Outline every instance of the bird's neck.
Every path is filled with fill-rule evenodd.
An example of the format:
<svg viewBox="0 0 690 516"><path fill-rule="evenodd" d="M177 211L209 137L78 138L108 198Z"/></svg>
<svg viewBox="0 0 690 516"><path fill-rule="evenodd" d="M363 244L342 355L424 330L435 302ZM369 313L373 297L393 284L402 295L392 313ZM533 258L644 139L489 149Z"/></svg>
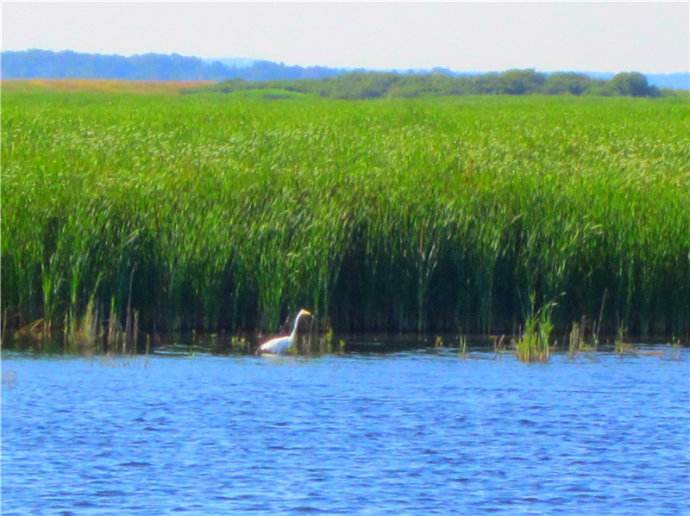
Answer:
<svg viewBox="0 0 690 516"><path fill-rule="evenodd" d="M301 316L301 314L297 316L294 323L293 329L290 335L290 338L293 339L296 337L298 329L299 323Z"/></svg>

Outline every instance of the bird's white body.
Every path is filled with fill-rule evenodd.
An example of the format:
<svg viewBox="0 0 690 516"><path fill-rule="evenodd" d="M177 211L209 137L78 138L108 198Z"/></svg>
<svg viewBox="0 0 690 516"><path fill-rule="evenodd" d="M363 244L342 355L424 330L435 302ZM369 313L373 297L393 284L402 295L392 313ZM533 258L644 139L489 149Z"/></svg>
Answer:
<svg viewBox="0 0 690 516"><path fill-rule="evenodd" d="M288 336L275 337L264 343L259 347L258 352L260 354L282 354L287 353L290 348L296 343L297 334L300 318L305 315L311 316L311 313L303 309L298 314L295 320L293 329L290 335Z"/></svg>
<svg viewBox="0 0 690 516"><path fill-rule="evenodd" d="M273 338L261 345L259 349L260 353L283 354L287 352L290 347L294 344L294 339L290 336L283 336L279 337Z"/></svg>

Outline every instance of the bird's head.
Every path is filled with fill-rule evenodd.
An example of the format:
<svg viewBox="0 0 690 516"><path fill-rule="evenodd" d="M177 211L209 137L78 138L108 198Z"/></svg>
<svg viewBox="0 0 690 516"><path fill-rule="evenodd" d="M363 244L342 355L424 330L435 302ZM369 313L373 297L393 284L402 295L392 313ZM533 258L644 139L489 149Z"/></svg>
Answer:
<svg viewBox="0 0 690 516"><path fill-rule="evenodd" d="M298 314L297 317L307 316L312 317L313 315L312 313L305 309L301 309Z"/></svg>

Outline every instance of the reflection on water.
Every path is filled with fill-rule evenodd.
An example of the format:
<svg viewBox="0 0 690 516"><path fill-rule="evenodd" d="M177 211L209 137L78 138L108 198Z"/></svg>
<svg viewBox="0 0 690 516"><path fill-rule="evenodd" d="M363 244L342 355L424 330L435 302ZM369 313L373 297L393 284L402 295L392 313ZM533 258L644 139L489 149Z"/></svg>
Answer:
<svg viewBox="0 0 690 516"><path fill-rule="evenodd" d="M662 346L637 348L635 353L598 352L553 356L549 364L524 365L511 354L473 348L464 354L445 348L382 354L373 352L269 359L248 355L214 356L207 347L185 344L161 347L149 355L76 357L7 353L3 354L2 514L51 513L164 513L181 511L212 514L252 512L392 513L564 512L579 513L683 513L690 505L690 439L690 384L688 378L690 350Z"/></svg>

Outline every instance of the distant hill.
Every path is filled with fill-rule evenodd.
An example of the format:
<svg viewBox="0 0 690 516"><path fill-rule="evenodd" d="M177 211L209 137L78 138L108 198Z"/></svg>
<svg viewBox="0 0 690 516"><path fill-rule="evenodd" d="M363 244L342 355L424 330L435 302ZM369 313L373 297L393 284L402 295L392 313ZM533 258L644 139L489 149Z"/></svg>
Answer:
<svg viewBox="0 0 690 516"><path fill-rule="evenodd" d="M56 52L43 50L3 51L1 57L1 75L3 79L54 78L89 78L145 80L213 80L217 81L239 79L250 81L297 80L306 79L325 79L355 71L365 71L318 66L304 67L287 65L270 61L244 58L224 58L213 60L170 54L147 54L128 56L92 54L69 51ZM690 73L673 73L669 74L647 74L647 81L652 87L690 90ZM391 70L402 75L438 74L453 77L463 77L485 75L478 72L456 72L446 68L436 68L429 70ZM615 74L603 72L581 72L593 79L610 80Z"/></svg>

